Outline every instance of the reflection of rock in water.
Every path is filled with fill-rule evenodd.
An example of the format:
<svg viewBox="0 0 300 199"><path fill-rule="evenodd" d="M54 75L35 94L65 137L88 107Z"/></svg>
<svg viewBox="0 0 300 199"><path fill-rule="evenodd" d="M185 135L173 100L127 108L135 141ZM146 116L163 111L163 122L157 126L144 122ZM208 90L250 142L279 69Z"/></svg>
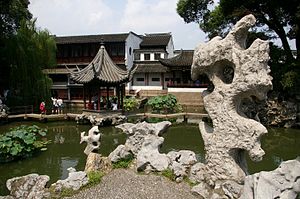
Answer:
<svg viewBox="0 0 300 199"><path fill-rule="evenodd" d="M56 134L55 137L54 143L57 144L63 144L65 140L65 138L59 133L60 134Z"/></svg>
<svg viewBox="0 0 300 199"><path fill-rule="evenodd" d="M117 138L115 138L114 140L113 138L114 145L117 145L119 142Z"/></svg>

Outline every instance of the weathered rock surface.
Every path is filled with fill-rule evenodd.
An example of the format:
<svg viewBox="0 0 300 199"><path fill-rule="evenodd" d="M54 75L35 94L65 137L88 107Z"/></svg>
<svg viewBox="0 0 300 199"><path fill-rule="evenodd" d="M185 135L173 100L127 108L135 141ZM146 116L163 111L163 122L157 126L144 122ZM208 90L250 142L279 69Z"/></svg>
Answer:
<svg viewBox="0 0 300 199"><path fill-rule="evenodd" d="M242 99L255 97L261 100L266 98L266 94L272 87L272 78L269 74L270 70L268 65L269 55L269 45L267 41L256 39L249 48L246 49L246 42L248 29L253 26L256 20L253 15L247 15L239 21L224 39L217 37L205 44L200 44L195 50L192 68L192 75L193 79L197 79L200 74L205 73L208 77L214 86L213 89L203 92L203 99L205 108L213 122L213 128L202 121L199 126L204 142L206 154L206 163L200 169L197 175L201 176L210 186L215 186L217 182L231 180L241 184L243 183L247 172L247 168L244 155L244 151L248 152L251 159L255 161L261 160L264 153L261 147L260 138L263 134L267 133L267 129L257 121L247 118L245 114L239 109Z"/></svg>
<svg viewBox="0 0 300 199"><path fill-rule="evenodd" d="M163 137L159 137L155 135L146 135L144 139L141 149L138 152L136 160L137 168L138 171L144 171L148 172L153 171L162 171L168 168L170 159L168 158L166 154L161 154L158 149L159 149L162 144L164 140L164 138Z"/></svg>
<svg viewBox="0 0 300 199"><path fill-rule="evenodd" d="M88 155L92 152L99 149L100 145L100 141L101 135L99 131L98 126L93 126L89 131L87 136L85 136L85 132L82 132L81 135L80 145L83 142L87 142L87 145L84 151L85 154Z"/></svg>
<svg viewBox="0 0 300 199"><path fill-rule="evenodd" d="M191 166L195 164L197 161L195 153L193 151L185 150L181 150L177 152L176 151L172 151L167 154L171 162L169 168L173 171L176 176L176 179L174 179L178 182L180 182L182 181L184 177L188 176Z"/></svg>
<svg viewBox="0 0 300 199"><path fill-rule="evenodd" d="M133 154L136 158L138 156L137 155L141 149L145 139L148 135L153 135L157 137L167 130L167 129L171 124L171 122L165 121L158 123L149 123L145 122L134 124L130 123L126 123L116 126L116 128L120 128L125 133L129 136L126 141L124 145L118 146L109 156L112 162L116 162L122 158L124 158L129 155L129 153ZM151 140L155 141L155 138Z"/></svg>
<svg viewBox="0 0 300 199"><path fill-rule="evenodd" d="M48 196L48 195L45 188L46 184L49 180L50 178L46 175L30 174L25 176L19 177L17 177L7 180L6 185L8 189L10 192L10 196L8 196L8 198L10 197L20 199L25 199L23 198L30 199L38 199L43 198Z"/></svg>
<svg viewBox="0 0 300 199"><path fill-rule="evenodd" d="M52 184L51 187L54 187L55 192L59 193L60 192L65 188L68 189L77 190L88 183L88 178L86 173L82 171L75 172L77 171L72 167L68 169L69 173L68 178L64 180L59 180L55 183Z"/></svg>
<svg viewBox="0 0 300 199"><path fill-rule="evenodd" d="M101 154L94 153L90 153L87 158L86 164L85 166L85 170L83 170L87 173L93 171L102 171L103 173L107 173L111 171L112 169L112 165L110 159L107 157L102 157Z"/></svg>
<svg viewBox="0 0 300 199"><path fill-rule="evenodd" d="M275 199L273 198L288 199L295 199L300 192L300 157L296 158L298 159L282 162L278 168L272 171L267 172L263 171L246 177L243 192L241 199L265 199L269 198Z"/></svg>
<svg viewBox="0 0 300 199"><path fill-rule="evenodd" d="M107 116L102 117L98 117L94 115L90 115L82 114L80 115L79 115L74 119L78 122L77 123L83 124L90 123L95 126L108 126L112 125L112 126L120 124L125 122L126 120L126 116L122 115L117 115L119 114Z"/></svg>
<svg viewBox="0 0 300 199"><path fill-rule="evenodd" d="M125 159L133 154L131 153L129 148L124 145L119 145L114 151L109 154L108 158L109 158L111 162L117 162L121 159Z"/></svg>

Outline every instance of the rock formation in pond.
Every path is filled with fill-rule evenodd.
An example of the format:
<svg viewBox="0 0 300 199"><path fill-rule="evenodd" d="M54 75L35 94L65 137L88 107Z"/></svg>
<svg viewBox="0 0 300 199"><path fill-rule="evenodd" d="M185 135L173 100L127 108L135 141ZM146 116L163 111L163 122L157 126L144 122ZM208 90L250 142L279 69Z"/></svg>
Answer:
<svg viewBox="0 0 300 199"><path fill-rule="evenodd" d="M80 145L83 142L87 142L87 145L84 151L85 154L88 155L92 152L98 150L100 146L100 141L101 135L99 131L98 126L93 126L89 131L87 136L85 136L85 132L82 132L81 135Z"/></svg>
<svg viewBox="0 0 300 199"><path fill-rule="evenodd" d="M298 159L282 162L278 168L272 171L268 172L264 171L250 175L246 177L245 182L243 193L240 199L257 199L274 198L289 199L293 199L297 197L297 193L300 193L300 157L296 158Z"/></svg>
<svg viewBox="0 0 300 199"><path fill-rule="evenodd" d="M212 83L214 87L203 92L204 107L212 120L212 127L204 122L200 122L199 126L204 142L206 154L205 156L206 162L198 167L197 175L198 179L203 181L212 187L214 187L221 182L224 184L229 184L234 183L243 184L247 171L245 156L246 151L253 161L260 161L264 154L260 141L261 136L267 133L267 129L260 123L252 119L247 118L240 109L241 101L246 98L252 99L257 98L261 100L266 98L266 94L272 87L272 77L269 75L270 69L268 65L269 55L269 42L256 39L249 48L246 48L246 42L248 30L257 21L253 15L247 15L238 22L224 39L217 37L205 44L200 44L195 50L192 68L192 78L197 79L200 74L206 74Z"/></svg>
<svg viewBox="0 0 300 199"><path fill-rule="evenodd" d="M88 178L86 173L82 171L75 172L77 171L73 168L72 167L68 168L69 173L67 178L63 180L59 180L51 185L51 187L56 191L54 192L59 193L63 191L63 189L66 189L79 190L80 188L88 183Z"/></svg>
<svg viewBox="0 0 300 199"><path fill-rule="evenodd" d="M116 162L127 157L127 156L132 155L137 158L137 170L158 171L165 170L168 166L169 160L167 156L164 154L159 153L159 148L163 142L164 138L160 137L161 134L166 131L171 124L171 122L166 121L158 123L150 123L144 122L135 124L129 123L124 123L115 127L122 129L125 133L129 135L124 145L120 145L108 156L112 162ZM160 161L156 161L158 157Z"/></svg>

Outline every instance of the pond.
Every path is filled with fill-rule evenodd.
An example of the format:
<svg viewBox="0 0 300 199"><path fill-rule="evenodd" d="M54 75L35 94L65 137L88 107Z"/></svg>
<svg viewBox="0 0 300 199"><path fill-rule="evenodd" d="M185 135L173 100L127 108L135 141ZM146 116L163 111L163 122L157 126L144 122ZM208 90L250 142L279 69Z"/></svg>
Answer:
<svg viewBox="0 0 300 199"><path fill-rule="evenodd" d="M79 144L81 131L88 131L91 126L87 125L76 125L75 122L51 122L45 123L23 122L18 123L16 122L0 126L0 133L6 132L9 128L23 124L35 124L40 127L49 129L47 137L52 140L52 144L48 145L48 150L40 153L36 156L31 158L9 163L0 164L0 195L4 195L8 194L5 184L7 179L18 176L26 175L32 173L44 174L50 176L50 183L66 178L68 173L66 168L73 167L77 170L84 170L86 155L82 152L87 144ZM273 170L284 160L293 159L300 155L300 130L290 129L269 129L269 134L265 135L262 140L263 149L267 152L264 158L260 163L255 163L248 161L250 174L256 172L263 170ZM165 140L161 150L162 152L166 153L173 150L187 149L195 152L199 161L204 161L204 151L203 142L197 125L184 124L172 125L163 136ZM126 135L119 130L113 127L99 128L103 135L101 144L100 153L106 156L120 144L124 143L126 139Z"/></svg>

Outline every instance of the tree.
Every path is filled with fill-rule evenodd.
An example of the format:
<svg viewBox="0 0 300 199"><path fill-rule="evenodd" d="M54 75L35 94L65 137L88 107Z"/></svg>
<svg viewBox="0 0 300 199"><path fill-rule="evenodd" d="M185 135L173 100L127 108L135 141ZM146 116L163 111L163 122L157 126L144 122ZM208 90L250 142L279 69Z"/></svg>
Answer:
<svg viewBox="0 0 300 199"><path fill-rule="evenodd" d="M54 40L46 30L38 30L35 25L35 21L22 21L19 29L16 35L10 40L9 45L10 66L9 83L11 92L11 97L9 101L11 105L17 105L31 104L38 105L40 101L50 99L51 93L50 94L51 80L42 71L42 69L51 67L55 65L56 45Z"/></svg>
<svg viewBox="0 0 300 199"><path fill-rule="evenodd" d="M194 22L199 23L201 29L211 38L217 35L225 36L233 25L242 17L248 14L253 14L257 19L257 23L255 28L253 28L253 35L257 37L271 39L278 38L282 44L282 48L280 49L271 48L271 67L277 67L284 64L284 69L279 79L274 80L282 83L283 88L289 88L293 89L298 88L297 79L299 79L300 57L300 0L288 0L284 1L278 0L249 0L245 1L233 0L220 0L220 4L213 6L214 0L179 0L177 6L177 12L187 23ZM296 56L294 57L287 39L295 39L296 43ZM278 57L278 51L283 51L279 53L282 56ZM291 73L294 75L285 75ZM289 84L285 84L285 82L289 82Z"/></svg>

